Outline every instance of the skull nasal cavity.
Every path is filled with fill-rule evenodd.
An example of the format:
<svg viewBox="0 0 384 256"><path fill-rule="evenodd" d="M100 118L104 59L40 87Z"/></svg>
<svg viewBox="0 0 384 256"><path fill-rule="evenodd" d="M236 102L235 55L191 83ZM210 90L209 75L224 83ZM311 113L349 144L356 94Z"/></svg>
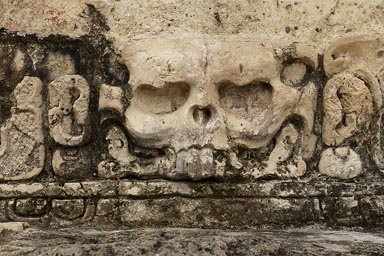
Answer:
<svg viewBox="0 0 384 256"><path fill-rule="evenodd" d="M211 110L208 108L195 108L193 112L193 117L196 123L203 125L207 124L210 120L212 115Z"/></svg>

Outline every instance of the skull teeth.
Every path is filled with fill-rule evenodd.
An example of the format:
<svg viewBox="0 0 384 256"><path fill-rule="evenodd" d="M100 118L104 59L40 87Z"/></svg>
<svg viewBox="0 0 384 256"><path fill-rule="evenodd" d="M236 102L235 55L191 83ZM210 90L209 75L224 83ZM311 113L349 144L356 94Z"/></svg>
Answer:
<svg viewBox="0 0 384 256"><path fill-rule="evenodd" d="M215 171L214 164L213 154L213 150L209 148L195 149L197 148L189 148L191 149L181 151L177 154L176 167L176 171L180 176L184 177L188 177L194 179L198 179L205 178L213 176Z"/></svg>

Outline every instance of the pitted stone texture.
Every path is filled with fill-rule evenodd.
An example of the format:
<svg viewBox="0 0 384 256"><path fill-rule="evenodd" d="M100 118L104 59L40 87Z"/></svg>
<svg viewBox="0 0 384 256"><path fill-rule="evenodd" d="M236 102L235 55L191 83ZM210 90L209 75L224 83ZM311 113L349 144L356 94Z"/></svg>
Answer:
<svg viewBox="0 0 384 256"><path fill-rule="evenodd" d="M5 121L0 128L1 135L0 154L0 180L17 180L28 179L38 175L44 169L45 152L43 132L42 107L42 90L43 84L39 78L26 76L16 87L14 91L14 96L16 100L16 104L11 110L11 118Z"/></svg>
<svg viewBox="0 0 384 256"><path fill-rule="evenodd" d="M166 157L157 157L154 161L160 162L160 168L151 175L176 179L189 179L224 178L231 175L225 172L249 178L258 178L272 175L280 177L300 177L306 173L306 160L312 156L316 137L312 135L317 96L317 88L309 78L317 65L317 53L313 47L299 44L292 45L287 48L276 48L269 43L254 41L209 40L202 37L197 37L187 41L173 38L155 38L129 42L124 52L124 57L130 73L130 82L133 92L132 102L124 112L126 132L131 136L136 144L145 148L165 150ZM140 168L141 164L131 154L132 150L119 127L109 129L105 141L111 142L109 148L111 160L103 161L99 166L99 174L104 177L123 177L131 172L122 170L133 163L139 169L130 173L143 177L149 174L146 167ZM120 92L112 87L108 89L103 85L99 101L105 109L116 106L115 111L121 112L121 104L114 102L116 98L122 97ZM269 156L248 165L237 154L239 148L247 150L265 150ZM305 72L294 81L287 81L289 75L282 76L285 70L303 64ZM289 124L295 117L298 125ZM107 101L106 91L113 95ZM285 64L286 59L291 60L292 64ZM278 142L275 146L272 141L275 137ZM120 156L116 157L118 146ZM285 168L285 162L289 162Z"/></svg>
<svg viewBox="0 0 384 256"><path fill-rule="evenodd" d="M146 200L129 200L125 199L121 200L121 220L123 224L129 227L139 226L144 227L174 227L233 228L244 226L271 225L294 225L299 223L306 224L317 222L320 216L319 210L316 206L316 202L311 199L249 199L196 199L192 200L175 197L155 200L150 199Z"/></svg>
<svg viewBox="0 0 384 256"><path fill-rule="evenodd" d="M384 173L384 156L382 142L382 101L384 53L382 7L379 1L280 1L168 1L152 0L142 1L70 0L64 5L58 1L3 0L0 4L0 120L2 124L0 157L0 221L23 222L48 227L108 224L145 227L152 226L236 228L249 225L303 225L317 223L347 226L384 226L383 178L377 169ZM36 87L32 96L20 106L20 96L26 94L25 82L33 80Z"/></svg>
<svg viewBox="0 0 384 256"><path fill-rule="evenodd" d="M378 168L383 172L384 167L382 139L382 130L381 132L383 110L382 105L383 75L382 68L384 61L381 54L384 47L383 39L379 36L373 35L358 35L356 36L347 36L343 38L337 38L330 44L324 53L324 70L329 79L324 89L323 108L324 114L322 134L323 142L328 145L346 145L347 142L367 149L368 153L365 157L367 157L374 161Z"/></svg>
<svg viewBox="0 0 384 256"><path fill-rule="evenodd" d="M329 148L322 152L321 158L319 164L319 169L320 173L333 177L343 179L349 179L354 178L358 176L362 173L363 169L362 167L362 163L358 154L349 147L341 147L337 148Z"/></svg>
<svg viewBox="0 0 384 256"><path fill-rule="evenodd" d="M346 139L352 136L360 130L367 130L373 114L373 106L372 97L368 87L365 85L364 81L350 74L341 73L341 74L331 78L324 89L324 97L323 102L325 117L324 115L323 128L323 141L328 145L339 145Z"/></svg>
<svg viewBox="0 0 384 256"><path fill-rule="evenodd" d="M19 255L73 255L77 256L94 255L181 255L202 255L206 256L221 255L322 255L380 255L384 247L384 240L382 232L359 232L347 230L339 231L311 228L304 229L290 229L269 231L252 229L236 231L185 229L135 230L123 230L105 231L86 229L64 229L52 231L45 231L33 229L27 229L21 232L4 232L5 236L0 239L0 255L8 256Z"/></svg>
<svg viewBox="0 0 384 256"><path fill-rule="evenodd" d="M48 115L50 134L54 139L58 143L65 146L77 146L86 141L90 131L89 103L90 91L89 86L86 80L82 77L78 75L66 75L56 79L48 85L49 105Z"/></svg>

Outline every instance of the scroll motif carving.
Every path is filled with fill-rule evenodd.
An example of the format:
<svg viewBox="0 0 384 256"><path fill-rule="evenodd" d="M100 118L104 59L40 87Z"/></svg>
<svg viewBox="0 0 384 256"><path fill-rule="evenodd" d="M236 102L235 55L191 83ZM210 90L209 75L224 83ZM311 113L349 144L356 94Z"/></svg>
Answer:
<svg viewBox="0 0 384 256"><path fill-rule="evenodd" d="M364 167L361 158L356 151L364 150L366 155L380 167L382 155L381 144L382 96L380 82L378 77L384 63L382 59L377 57L377 53L384 45L379 39L372 36L355 36L335 40L324 53L324 68L329 80L324 88L323 96L323 109L324 113L322 134L323 142L327 145L333 147L325 150L321 156L320 165L320 171L326 175L343 179L353 178L360 175ZM354 148L344 147L348 144L353 144Z"/></svg>
<svg viewBox="0 0 384 256"><path fill-rule="evenodd" d="M44 166L45 150L42 131L43 127L42 116L42 84L41 80L35 77L26 76L15 88L14 93L16 104L11 110L12 115L10 119L6 120L0 129L1 133L0 160L0 180L18 180L31 178L39 174L42 170Z"/></svg>
<svg viewBox="0 0 384 256"><path fill-rule="evenodd" d="M323 140L326 145L339 145L346 139L351 137L355 133L360 130L367 130L373 113L373 106L372 97L368 87L366 86L364 81L349 73L343 73L334 76L330 79L324 89L324 110L323 133Z"/></svg>

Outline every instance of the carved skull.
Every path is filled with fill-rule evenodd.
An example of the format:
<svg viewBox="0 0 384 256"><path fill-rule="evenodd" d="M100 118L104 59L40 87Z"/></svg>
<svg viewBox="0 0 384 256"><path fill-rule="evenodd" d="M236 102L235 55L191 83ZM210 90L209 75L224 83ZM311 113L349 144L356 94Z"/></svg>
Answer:
<svg viewBox="0 0 384 256"><path fill-rule="evenodd" d="M208 43L202 39L194 39L189 41L173 39L160 39L158 40L141 40L137 43L128 44L125 56L131 76L130 80L133 90L132 102L125 112L125 126L132 137L140 146L151 148L165 148L173 150L176 155L176 169L167 176L174 178L186 178L199 179L220 175L219 167L223 165L215 156L215 152L224 152L233 168L240 169L241 165L232 149L238 147L249 149L258 149L268 144L276 135L287 120L294 116L302 118L304 131L303 140L311 134L317 94L314 84L305 81L308 67L316 68L317 53L310 47L293 46L289 49L293 62L283 66L284 51L276 52L273 46L252 41L248 42L223 41ZM297 135L292 136L293 144L297 139ZM285 131L292 133L292 128Z"/></svg>

